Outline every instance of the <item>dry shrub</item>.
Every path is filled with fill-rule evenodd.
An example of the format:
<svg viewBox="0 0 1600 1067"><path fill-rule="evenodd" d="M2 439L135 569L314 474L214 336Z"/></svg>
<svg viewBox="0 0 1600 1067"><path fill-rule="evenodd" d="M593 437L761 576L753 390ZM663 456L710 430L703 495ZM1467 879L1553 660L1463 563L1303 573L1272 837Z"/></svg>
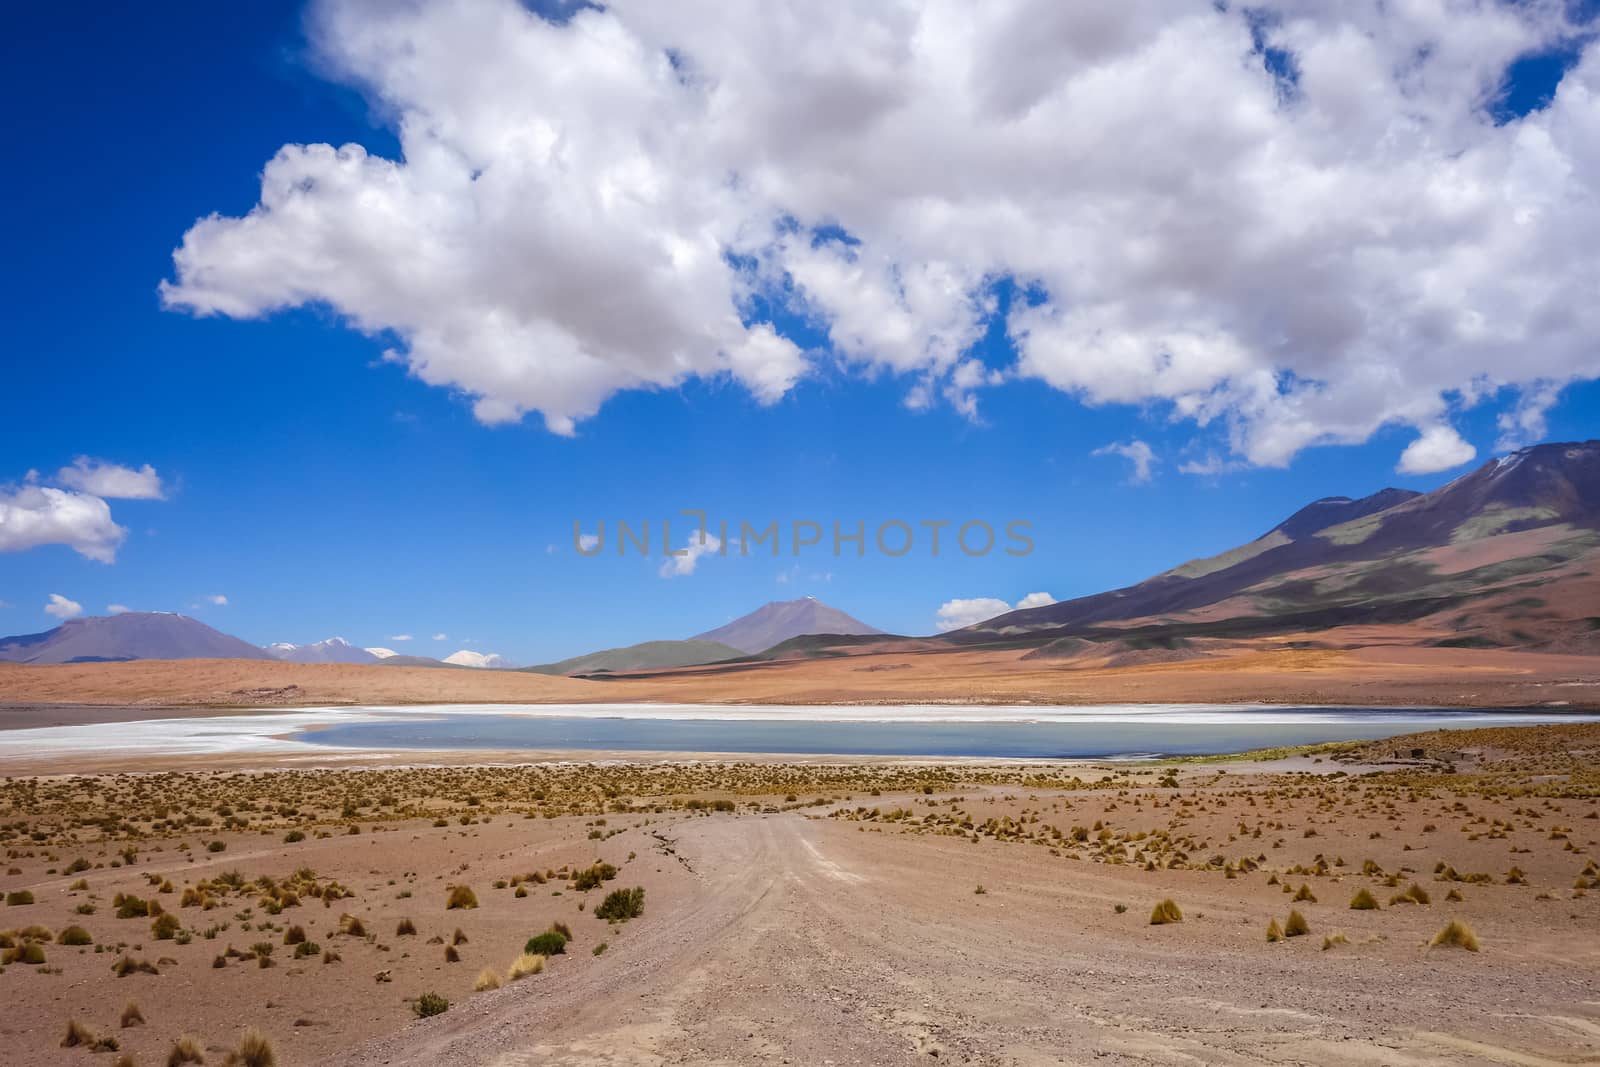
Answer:
<svg viewBox="0 0 1600 1067"><path fill-rule="evenodd" d="M498 974L491 968L484 968L476 978L473 987L473 992L481 992L500 988L501 984Z"/></svg>

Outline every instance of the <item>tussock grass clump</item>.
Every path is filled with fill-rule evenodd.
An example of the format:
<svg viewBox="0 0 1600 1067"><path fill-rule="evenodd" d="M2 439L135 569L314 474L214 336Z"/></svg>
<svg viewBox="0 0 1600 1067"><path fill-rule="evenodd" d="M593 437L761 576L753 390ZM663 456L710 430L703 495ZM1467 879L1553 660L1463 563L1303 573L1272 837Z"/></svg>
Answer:
<svg viewBox="0 0 1600 1067"><path fill-rule="evenodd" d="M1379 910L1379 903L1368 889L1362 888L1352 898L1348 907L1352 910Z"/></svg>
<svg viewBox="0 0 1600 1067"><path fill-rule="evenodd" d="M172 940L181 928L181 923L176 916L170 913L162 913L151 923L151 937L155 940Z"/></svg>
<svg viewBox="0 0 1600 1067"><path fill-rule="evenodd" d="M413 1004L413 1010L419 1018L427 1018L444 1013L450 1006L450 1002L444 997L434 992L428 992L419 996Z"/></svg>
<svg viewBox="0 0 1600 1067"><path fill-rule="evenodd" d="M1452 920L1430 940L1429 947L1457 947L1473 952L1480 952L1480 943L1476 935L1467 924L1459 920Z"/></svg>
<svg viewBox="0 0 1600 1067"><path fill-rule="evenodd" d="M1408 889L1391 897L1389 902L1391 906L1409 904L1427 905L1431 903L1431 898L1427 891L1414 881Z"/></svg>
<svg viewBox="0 0 1600 1067"><path fill-rule="evenodd" d="M367 932L363 922L359 917L347 913L341 915L339 921L339 928L340 932L353 937L364 938Z"/></svg>
<svg viewBox="0 0 1600 1067"><path fill-rule="evenodd" d="M450 942L452 946L458 946L462 944L468 943L469 939L458 926L454 931Z"/></svg>
<svg viewBox="0 0 1600 1067"><path fill-rule="evenodd" d="M125 1029L145 1024L145 1019L136 1001L129 1001L125 1006L121 1014L119 1022L120 1026Z"/></svg>
<svg viewBox="0 0 1600 1067"><path fill-rule="evenodd" d="M641 886L630 889L615 890L608 894L600 906L595 909L594 915L603 920L621 922L640 916L643 911L645 890Z"/></svg>
<svg viewBox="0 0 1600 1067"><path fill-rule="evenodd" d="M460 885L450 888L446 904L447 910L466 909L474 909L478 907L478 901L474 891L469 886Z"/></svg>
<svg viewBox="0 0 1600 1067"><path fill-rule="evenodd" d="M450 963L460 962L460 955L457 949L452 945L446 945L444 953L445 962Z"/></svg>
<svg viewBox="0 0 1600 1067"><path fill-rule="evenodd" d="M283 944L288 945L297 945L307 942L307 936L303 927L297 924L288 927L283 936Z"/></svg>
<svg viewBox="0 0 1600 1067"><path fill-rule="evenodd" d="M269 1039L258 1030L251 1028L244 1032L236 1049L229 1053L224 1062L225 1067L276 1067L277 1062L275 1053Z"/></svg>
<svg viewBox="0 0 1600 1067"><path fill-rule="evenodd" d="M1307 882L1302 884L1292 897L1293 902L1305 902L1316 903L1317 899Z"/></svg>
<svg viewBox="0 0 1600 1067"><path fill-rule="evenodd" d="M1150 925L1160 925L1172 923L1180 923L1184 920L1181 910L1173 900L1166 898L1156 905L1151 914Z"/></svg>
<svg viewBox="0 0 1600 1067"><path fill-rule="evenodd" d="M1276 918L1274 917L1269 920L1269 924L1265 935L1267 943L1275 943L1283 939L1283 931Z"/></svg>
<svg viewBox="0 0 1600 1067"><path fill-rule="evenodd" d="M546 959L542 956L524 952L514 960L508 972L508 980L516 981L528 976L542 973Z"/></svg>
<svg viewBox="0 0 1600 1067"><path fill-rule="evenodd" d="M135 974L142 973L155 975L160 973L156 966L152 964L147 960L135 960L129 955L125 954L112 965L113 973L120 978Z"/></svg>
<svg viewBox="0 0 1600 1067"><path fill-rule="evenodd" d="M6 904L9 906L16 906L29 905L34 903L34 896L31 891L24 890L10 892L6 894Z"/></svg>
<svg viewBox="0 0 1600 1067"><path fill-rule="evenodd" d="M90 1047L95 1045L99 1037L93 1032L75 1019L69 1019L64 1037L60 1043L61 1048Z"/></svg>
<svg viewBox="0 0 1600 1067"><path fill-rule="evenodd" d="M408 917L404 917L398 923L396 929L396 936L414 936L416 933L416 928L412 920Z"/></svg>
<svg viewBox="0 0 1600 1067"><path fill-rule="evenodd" d="M204 1063L203 1049L199 1041L191 1036L183 1035L176 1040L166 1060L167 1067L181 1067L185 1064L200 1064Z"/></svg>
<svg viewBox="0 0 1600 1067"><path fill-rule="evenodd" d="M1343 945L1348 944L1348 940L1345 934L1339 930L1330 934L1324 936L1322 943L1322 950L1326 951L1337 945Z"/></svg>
<svg viewBox="0 0 1600 1067"><path fill-rule="evenodd" d="M493 968L484 968L475 979L473 987L473 992L481 992L500 988L501 982L498 975Z"/></svg>
<svg viewBox="0 0 1600 1067"><path fill-rule="evenodd" d="M1291 910L1285 924L1284 935L1289 938L1304 936L1310 933L1310 929L1306 919L1298 910Z"/></svg>
<svg viewBox="0 0 1600 1067"><path fill-rule="evenodd" d="M33 966L42 965L46 959L44 949L38 942L28 941L21 944L15 945L0 953L0 964L21 964Z"/></svg>
<svg viewBox="0 0 1600 1067"><path fill-rule="evenodd" d="M57 936L57 943L70 946L85 946L93 943L93 938L85 928L75 925L64 928Z"/></svg>

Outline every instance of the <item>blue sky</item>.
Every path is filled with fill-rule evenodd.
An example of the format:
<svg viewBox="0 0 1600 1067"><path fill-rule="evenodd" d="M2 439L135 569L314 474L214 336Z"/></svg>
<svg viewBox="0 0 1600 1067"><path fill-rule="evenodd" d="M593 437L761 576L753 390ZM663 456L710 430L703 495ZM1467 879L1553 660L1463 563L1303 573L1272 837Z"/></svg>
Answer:
<svg viewBox="0 0 1600 1067"><path fill-rule="evenodd" d="M259 201L262 167L284 144L362 144L374 157L402 158L391 113L310 45L298 5L246 4L219 20L211 6L172 4L139 11L36 9L10 38L1 77L15 108L3 191L13 208L4 272L10 323L0 401L0 487L47 481L78 457L159 471L165 500L109 500L126 537L109 564L54 543L0 553L0 633L30 633L56 624L41 608L56 593L99 615L110 604L186 612L253 642L316 640L333 634L426 655L471 648L527 663L712 628L769 600L812 594L888 631L932 633L940 605L955 598L1085 595L1254 538L1312 498L1399 486L1429 490L1492 454L1532 385L1469 403L1448 391L1442 407L1348 431L1361 443L1295 446L1279 467L1221 416L1205 425L1179 414L1174 393L1128 393L1053 369L978 387L975 417L951 388L960 362L1003 373L1019 359L999 308L953 362L896 363L864 351L837 326L855 311L817 289L808 311L767 289L740 310L745 326L765 322L804 355L806 369L774 396L739 374L705 371L638 387L607 385L596 414L578 413L571 434L551 433L539 412L581 402L539 394L525 417L486 423L465 392L485 393L468 372L434 385L383 352L408 342L405 316L365 334L336 298L248 316L165 307L157 285L178 279L172 253L199 218L245 216ZM659 559L578 558L571 548L572 521L661 521L685 507L755 523L964 520L1029 521L1036 551L1023 558L914 551L897 560L809 550L798 558L702 559L692 575L662 578ZM1582 356L1537 376L1560 387L1526 440L1594 437L1600 390ZM1514 123L1548 105L1554 81L1577 62L1589 40L1563 38L1558 58L1512 66L1499 121ZM1405 449L1430 425L1446 425L1476 452L1471 463L1423 473L1396 472ZM810 245L831 249L869 230L800 220ZM1158 458L1143 483L1125 458L1095 451L1138 439ZM1488 365L1467 367L1457 391L1487 379ZM1212 475L1180 471L1210 456L1223 468ZM926 381L934 399L917 411L906 401ZM606 301L627 314L632 294L622 285ZM1419 397L1445 379L1417 378Z"/></svg>

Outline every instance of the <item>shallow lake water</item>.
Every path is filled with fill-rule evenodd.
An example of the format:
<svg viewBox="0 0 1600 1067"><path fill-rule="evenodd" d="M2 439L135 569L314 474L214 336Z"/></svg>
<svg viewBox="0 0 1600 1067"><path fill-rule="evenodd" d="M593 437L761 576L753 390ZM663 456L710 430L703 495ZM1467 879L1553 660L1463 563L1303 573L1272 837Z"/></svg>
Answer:
<svg viewBox="0 0 1600 1067"><path fill-rule="evenodd" d="M946 714L918 714L916 709L823 709L799 707L750 709L748 718L736 717L742 709L717 708L714 717L696 718L692 709L629 709L629 713L542 714L530 709L498 713L458 709L436 717L417 707L400 716L325 725L293 735L295 740L316 745L368 749L472 750L586 750L1058 759L1221 754L1278 746L1380 738L1425 730L1592 720L1597 717L1546 712L1402 708L1186 706L1154 707L1015 709L938 709ZM838 710L850 713L848 720L832 717ZM864 718L863 711L876 711L881 718Z"/></svg>

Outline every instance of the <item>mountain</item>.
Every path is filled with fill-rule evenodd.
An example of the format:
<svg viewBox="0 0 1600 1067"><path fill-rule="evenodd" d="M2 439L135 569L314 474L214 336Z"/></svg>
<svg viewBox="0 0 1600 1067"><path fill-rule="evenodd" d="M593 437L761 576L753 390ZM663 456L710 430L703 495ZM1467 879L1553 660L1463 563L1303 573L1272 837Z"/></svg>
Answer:
<svg viewBox="0 0 1600 1067"><path fill-rule="evenodd" d="M168 612L128 612L114 616L74 618L47 632L0 638L0 661L43 664L142 659L233 658L242 659L270 659L272 654L244 641L218 631L192 618Z"/></svg>
<svg viewBox="0 0 1600 1067"><path fill-rule="evenodd" d="M402 654L398 653L387 657L380 658L377 664L381 666L446 668L459 670L464 669L473 669L454 663L449 663L435 658L423 656Z"/></svg>
<svg viewBox="0 0 1600 1067"><path fill-rule="evenodd" d="M368 647L363 650L380 660L391 658L400 654L397 651L392 649L380 647Z"/></svg>
<svg viewBox="0 0 1600 1067"><path fill-rule="evenodd" d="M452 665L482 669L504 669L513 666L505 658L496 654L485 654L463 649L445 657L442 662Z"/></svg>
<svg viewBox="0 0 1600 1067"><path fill-rule="evenodd" d="M789 639L806 635L830 634L847 635L876 635L884 633L812 597L806 597L799 600L771 602L748 614L725 625L695 636L693 641L714 641L751 654L758 653Z"/></svg>
<svg viewBox="0 0 1600 1067"><path fill-rule="evenodd" d="M711 640L692 639L654 641L582 655L554 663L524 668L526 672L557 675L575 675L668 669L677 667L708 664L742 657L746 654L737 648Z"/></svg>
<svg viewBox="0 0 1600 1067"><path fill-rule="evenodd" d="M1499 458L1427 494L1389 488L1362 499L1328 498L1313 502L1248 544L1186 564L1127 588L1005 614L945 636L956 643L1053 640L1071 636L1185 635L1242 636L1356 624L1393 624L1423 621L1450 634L1442 643L1588 649L1600 622L1600 441L1533 446Z"/></svg>
<svg viewBox="0 0 1600 1067"><path fill-rule="evenodd" d="M281 660L299 663L374 663L382 658L367 650L353 645L343 638L335 636L313 644L298 646L281 643L268 646L268 651Z"/></svg>

